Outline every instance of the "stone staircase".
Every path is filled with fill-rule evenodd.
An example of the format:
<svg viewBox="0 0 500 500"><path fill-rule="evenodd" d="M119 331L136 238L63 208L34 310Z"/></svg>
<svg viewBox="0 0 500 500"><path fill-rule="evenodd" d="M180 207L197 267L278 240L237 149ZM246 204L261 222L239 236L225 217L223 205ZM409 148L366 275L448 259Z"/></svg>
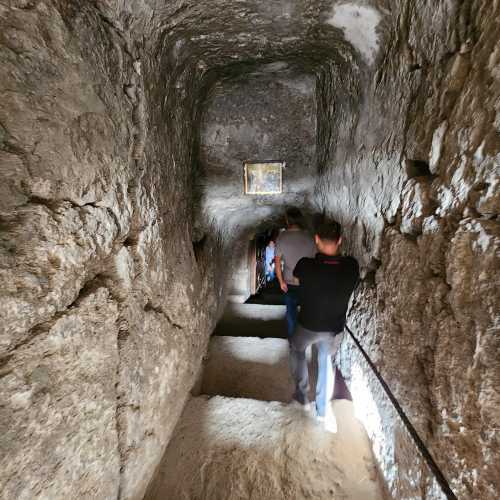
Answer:
<svg viewBox="0 0 500 500"><path fill-rule="evenodd" d="M201 395L189 399L146 497L147 500L286 500L313 499L376 500L385 498L383 486L378 475L368 438L361 424L354 416L352 402L345 400L335 400L333 406L338 424L338 432L332 435L299 407L289 402L293 386L288 374L288 342L280 338L233 337L213 336L211 340L201 385Z"/></svg>

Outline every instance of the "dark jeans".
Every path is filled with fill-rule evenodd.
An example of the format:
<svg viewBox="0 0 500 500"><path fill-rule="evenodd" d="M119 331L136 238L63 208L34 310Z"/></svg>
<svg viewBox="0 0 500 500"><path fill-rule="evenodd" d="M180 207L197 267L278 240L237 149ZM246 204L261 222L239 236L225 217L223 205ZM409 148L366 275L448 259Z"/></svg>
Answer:
<svg viewBox="0 0 500 500"><path fill-rule="evenodd" d="M296 327L297 321L299 298L298 294L299 286L292 285L288 285L288 291L285 295L286 314L287 326L287 330L288 338L292 338L291 337Z"/></svg>

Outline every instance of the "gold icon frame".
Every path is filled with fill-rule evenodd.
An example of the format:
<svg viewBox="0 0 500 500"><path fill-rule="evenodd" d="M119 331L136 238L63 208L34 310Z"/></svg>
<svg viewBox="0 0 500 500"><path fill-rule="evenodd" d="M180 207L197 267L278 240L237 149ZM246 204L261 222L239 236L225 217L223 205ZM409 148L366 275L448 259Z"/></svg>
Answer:
<svg viewBox="0 0 500 500"><path fill-rule="evenodd" d="M281 194L283 191L283 170L285 166L285 162L279 161L266 161L262 162L244 162L244 193L250 195L262 195Z"/></svg>

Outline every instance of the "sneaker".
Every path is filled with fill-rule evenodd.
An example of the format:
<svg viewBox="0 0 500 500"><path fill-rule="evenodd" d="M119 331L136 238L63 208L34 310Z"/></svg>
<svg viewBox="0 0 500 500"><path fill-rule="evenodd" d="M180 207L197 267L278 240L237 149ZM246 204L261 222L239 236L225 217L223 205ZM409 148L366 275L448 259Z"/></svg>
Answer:
<svg viewBox="0 0 500 500"><path fill-rule="evenodd" d="M332 433L337 433L337 425L336 418L332 410L329 411L328 410L325 416L323 416L317 415L316 417L317 421L321 424L326 431Z"/></svg>
<svg viewBox="0 0 500 500"><path fill-rule="evenodd" d="M300 405L304 408L303 409L304 412L310 414L313 408L313 407L312 403L307 403L304 405Z"/></svg>
<svg viewBox="0 0 500 500"><path fill-rule="evenodd" d="M305 404L301 404L301 403L294 399L290 404L295 408L300 410L307 414L310 414L313 408L313 405L309 402Z"/></svg>

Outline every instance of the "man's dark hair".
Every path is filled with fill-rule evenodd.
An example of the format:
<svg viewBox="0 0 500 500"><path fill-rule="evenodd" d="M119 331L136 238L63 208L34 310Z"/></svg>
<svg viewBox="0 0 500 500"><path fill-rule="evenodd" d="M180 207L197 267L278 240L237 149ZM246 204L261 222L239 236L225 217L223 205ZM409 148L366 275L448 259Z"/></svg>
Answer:
<svg viewBox="0 0 500 500"><path fill-rule="evenodd" d="M312 221L312 225L314 234L316 234L318 229L325 220L326 216L324 212L320 212L322 213L317 213L313 214Z"/></svg>
<svg viewBox="0 0 500 500"><path fill-rule="evenodd" d="M302 226L303 221L303 217L302 213L299 209L295 207L292 207L287 209L286 214L287 225L295 225Z"/></svg>
<svg viewBox="0 0 500 500"><path fill-rule="evenodd" d="M325 219L317 226L316 233L322 241L323 240L337 242L342 234L342 229L340 223L332 219Z"/></svg>

